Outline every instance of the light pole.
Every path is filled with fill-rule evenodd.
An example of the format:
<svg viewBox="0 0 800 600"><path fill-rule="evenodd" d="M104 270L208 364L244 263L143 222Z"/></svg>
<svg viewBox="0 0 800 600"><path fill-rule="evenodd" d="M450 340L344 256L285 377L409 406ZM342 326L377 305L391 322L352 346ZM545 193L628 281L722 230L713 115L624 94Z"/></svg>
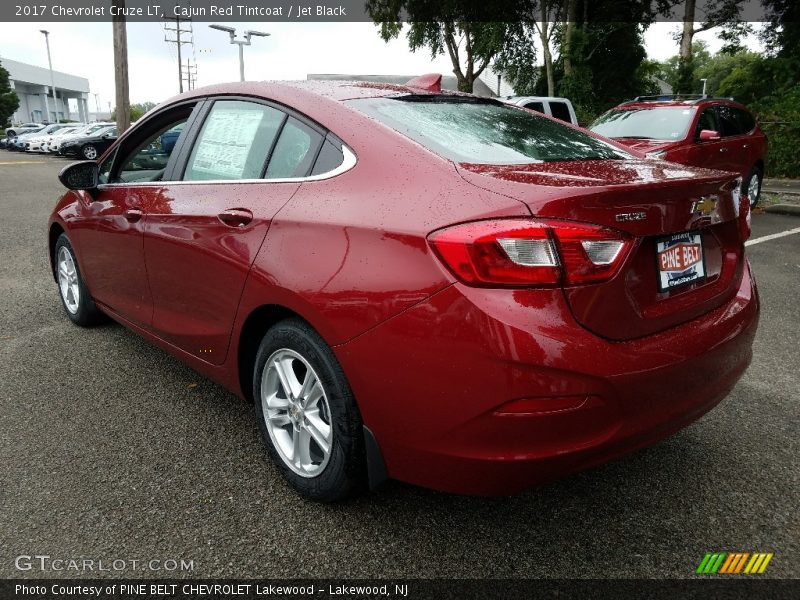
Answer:
<svg viewBox="0 0 800 600"><path fill-rule="evenodd" d="M271 34L267 33L250 30L245 31L244 36L244 40L236 40L236 28L215 24L211 24L210 28L222 31L228 33L230 37L230 43L238 45L239 49L240 81L245 81L244 68L244 60L243 47L251 45L251 36L267 37Z"/></svg>
<svg viewBox="0 0 800 600"><path fill-rule="evenodd" d="M700 79L703 83L702 95L705 97L706 95L707 82L707 78Z"/></svg>
<svg viewBox="0 0 800 600"><path fill-rule="evenodd" d="M40 30L40 32L44 34L46 41L47 53L50 73L51 85L51 89L53 97L55 120L56 118L56 123L60 123L60 120L58 116L58 110L55 86L54 83L54 74L53 72L51 56L49 44L49 32L46 30Z"/></svg>

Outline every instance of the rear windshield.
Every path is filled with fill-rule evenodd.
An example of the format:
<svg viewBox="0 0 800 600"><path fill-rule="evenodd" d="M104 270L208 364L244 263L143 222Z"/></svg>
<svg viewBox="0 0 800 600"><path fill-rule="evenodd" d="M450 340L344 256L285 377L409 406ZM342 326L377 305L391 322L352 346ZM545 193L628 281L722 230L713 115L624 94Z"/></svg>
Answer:
<svg viewBox="0 0 800 600"><path fill-rule="evenodd" d="M629 158L628 154L582 132L529 112L490 100L471 97L428 95L407 95L403 96L349 100L349 105L416 141L436 153L455 162L490 164L521 164L542 162Z"/></svg>
<svg viewBox="0 0 800 600"><path fill-rule="evenodd" d="M612 109L601 116L588 128L596 133L613 138L638 139L649 139L666 141L684 139L694 114L694 109L678 106L632 109Z"/></svg>

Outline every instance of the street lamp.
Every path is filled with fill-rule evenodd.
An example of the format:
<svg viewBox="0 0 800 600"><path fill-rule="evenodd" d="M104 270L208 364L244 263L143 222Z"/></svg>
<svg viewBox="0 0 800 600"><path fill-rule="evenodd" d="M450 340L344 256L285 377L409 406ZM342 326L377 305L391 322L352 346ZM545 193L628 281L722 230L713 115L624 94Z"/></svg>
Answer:
<svg viewBox="0 0 800 600"><path fill-rule="evenodd" d="M56 118L56 123L60 123L60 120L58 116L58 111L56 94L54 82L54 74L53 72L51 56L49 44L49 32L46 30L40 30L40 32L44 34L46 41L47 53L50 73L51 85L51 89L53 97L55 120Z"/></svg>
<svg viewBox="0 0 800 600"><path fill-rule="evenodd" d="M251 45L251 36L267 37L271 34L267 33L250 30L245 31L244 36L244 40L236 40L236 28L215 24L211 24L210 28L222 31L228 33L230 37L230 43L238 45L239 49L240 81L245 82L244 67L244 62L243 47Z"/></svg>

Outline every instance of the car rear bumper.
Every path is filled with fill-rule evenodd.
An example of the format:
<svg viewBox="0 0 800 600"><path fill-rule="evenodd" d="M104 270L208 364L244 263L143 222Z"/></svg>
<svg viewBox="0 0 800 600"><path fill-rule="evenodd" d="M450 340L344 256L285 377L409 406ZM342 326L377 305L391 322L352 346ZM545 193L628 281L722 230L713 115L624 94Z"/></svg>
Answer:
<svg viewBox="0 0 800 600"><path fill-rule="evenodd" d="M376 436L390 477L444 491L486 495L506 495L613 458L661 440L692 422L722 401L748 367L759 314L758 296L748 268L733 300L692 321L656 334L624 342L611 342L595 336L575 322L560 290L487 290L454 285L357 338L334 349L349 378L367 426Z"/></svg>

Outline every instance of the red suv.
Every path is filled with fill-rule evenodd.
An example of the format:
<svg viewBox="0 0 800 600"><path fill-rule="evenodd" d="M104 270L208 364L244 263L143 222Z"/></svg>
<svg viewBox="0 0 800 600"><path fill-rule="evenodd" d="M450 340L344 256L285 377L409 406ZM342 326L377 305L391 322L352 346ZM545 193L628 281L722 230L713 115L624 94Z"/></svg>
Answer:
<svg viewBox="0 0 800 600"><path fill-rule="evenodd" d="M589 128L593 131L647 154L651 157L689 165L735 172L743 177L743 192L748 196L751 208L755 206L759 199L767 150L767 138L747 108L729 99L701 97L677 97L667 100L663 97L641 97L613 108L597 119Z"/></svg>

